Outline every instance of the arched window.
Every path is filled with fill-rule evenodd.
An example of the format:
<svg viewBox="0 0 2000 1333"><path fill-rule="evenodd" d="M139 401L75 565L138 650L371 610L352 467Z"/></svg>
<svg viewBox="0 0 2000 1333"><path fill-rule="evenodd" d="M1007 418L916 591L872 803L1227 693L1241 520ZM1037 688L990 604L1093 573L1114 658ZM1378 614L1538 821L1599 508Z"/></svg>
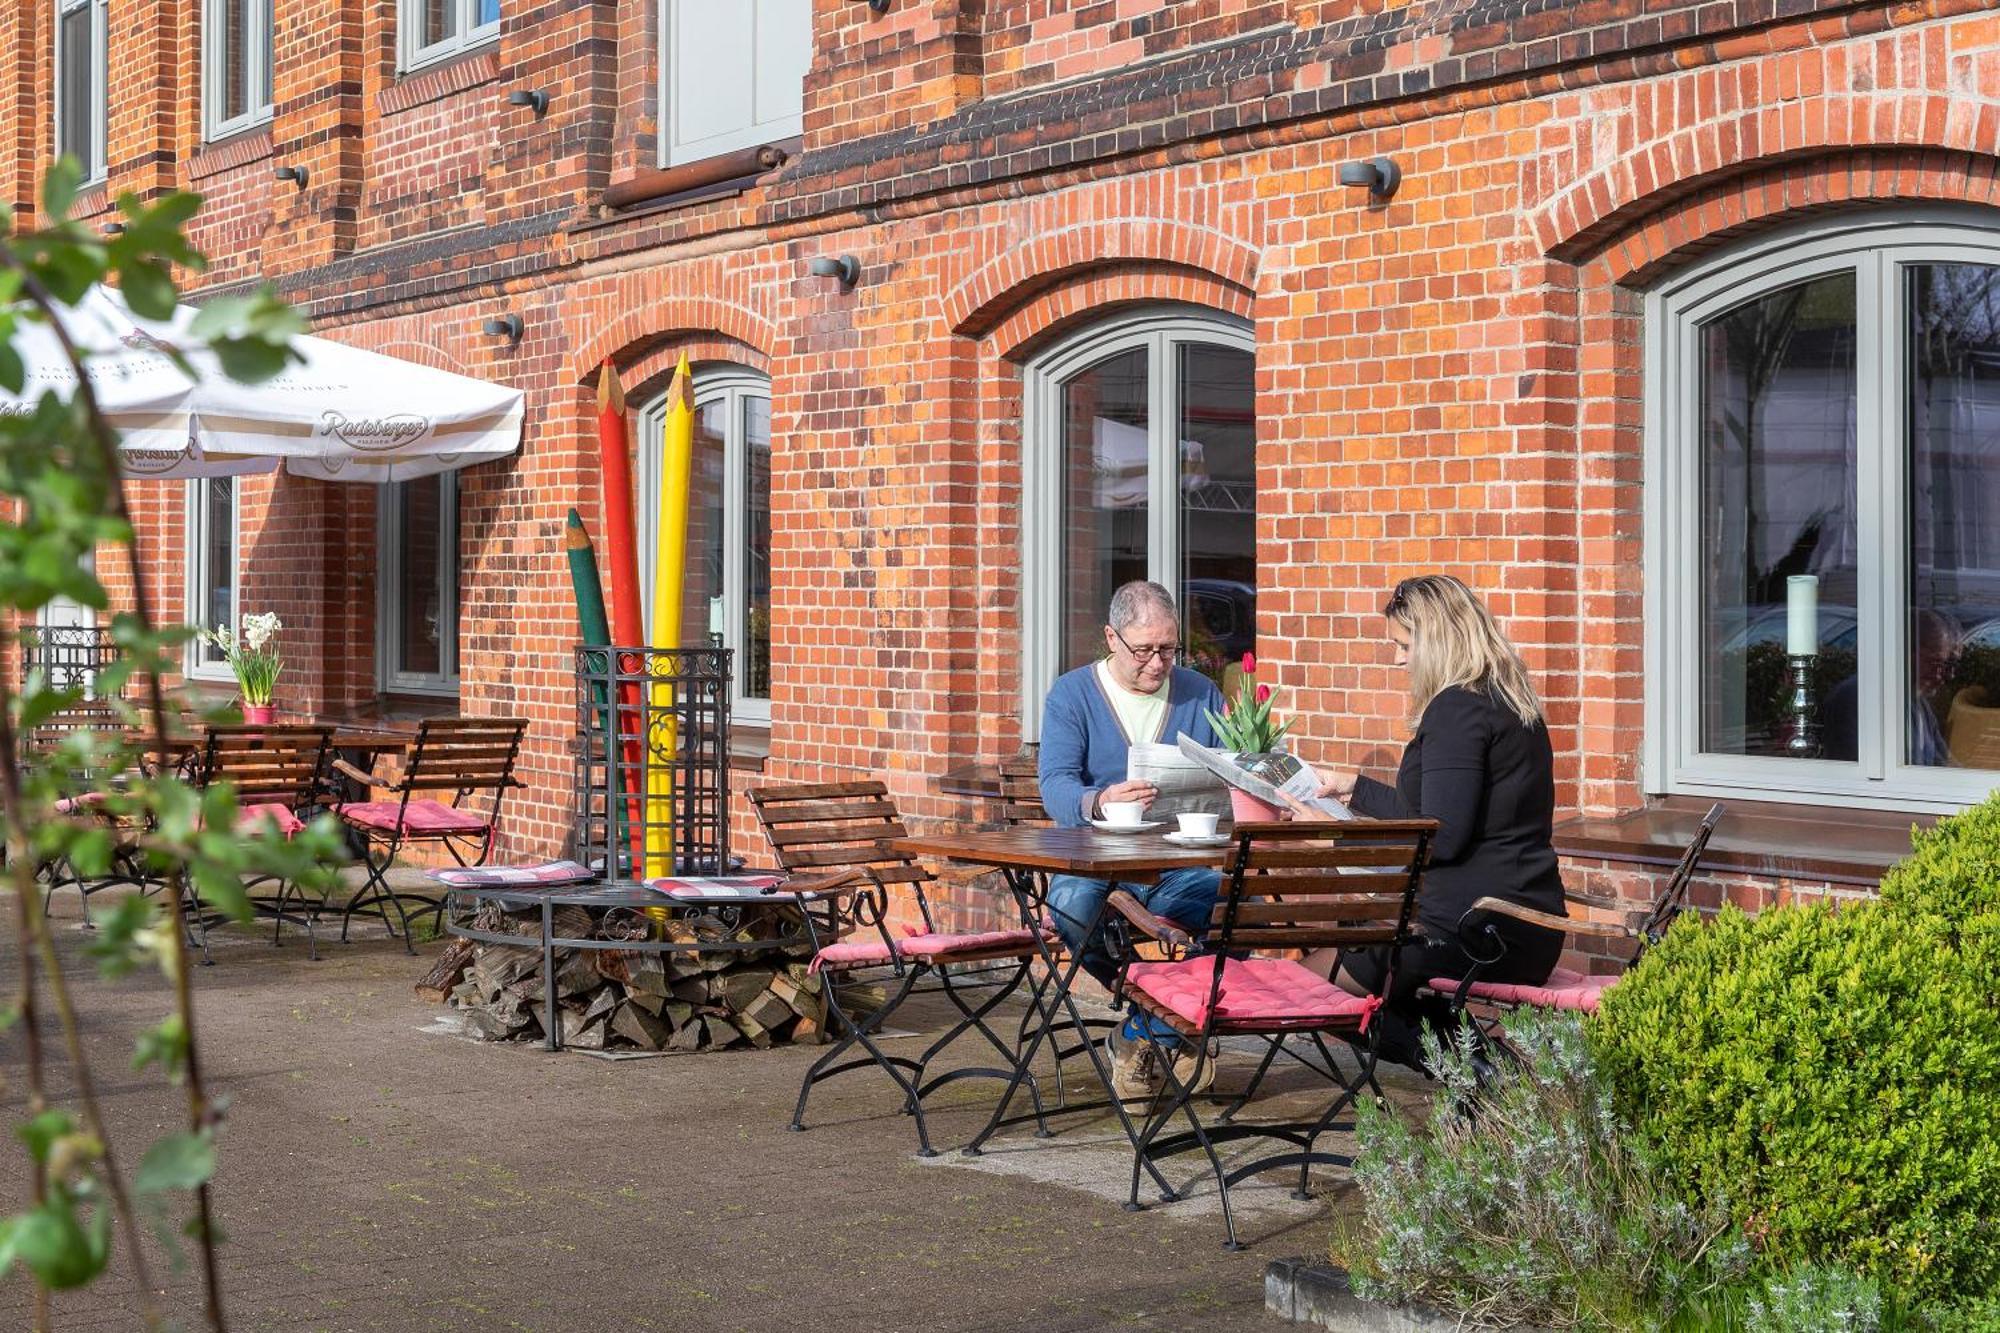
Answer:
<svg viewBox="0 0 2000 1333"><path fill-rule="evenodd" d="M1754 243L1674 278L1647 297L1647 779L1654 790L1946 810L1982 798L2000 779L2000 231L1989 215L1935 213L1833 221Z"/></svg>
<svg viewBox="0 0 2000 1333"><path fill-rule="evenodd" d="M1195 307L1152 307L1110 319L1053 347L1027 366L1024 389L1023 540L1024 715L1037 730L1042 698L1057 675L1103 654L1102 624L1111 594L1123 581L1148 577L1176 590L1183 606L1186 662L1220 680L1224 668L1254 646L1256 588L1254 338L1246 322Z"/></svg>
<svg viewBox="0 0 2000 1333"><path fill-rule="evenodd" d="M694 367L696 421L689 504L688 543L679 643L687 647L714 644L735 649L732 709L739 720L768 723L770 702L771 517L770 496L770 388L767 376L729 363L703 363ZM641 412L638 500L643 604L650 622L659 525L661 457L665 402L661 397ZM660 638L649 623L649 642Z"/></svg>

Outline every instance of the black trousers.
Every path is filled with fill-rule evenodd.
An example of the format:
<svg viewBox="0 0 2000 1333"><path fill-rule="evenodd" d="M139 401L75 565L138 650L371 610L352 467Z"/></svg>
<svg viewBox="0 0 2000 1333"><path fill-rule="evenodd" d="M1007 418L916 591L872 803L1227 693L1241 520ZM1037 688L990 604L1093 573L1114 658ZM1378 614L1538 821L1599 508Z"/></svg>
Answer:
<svg viewBox="0 0 2000 1333"><path fill-rule="evenodd" d="M1463 979L1475 961L1455 936L1444 939L1428 938L1399 952L1389 995L1374 1022L1381 1024L1378 1051L1381 1058L1421 1068L1421 1032L1427 1024L1449 1040L1450 1003L1442 998L1418 999L1416 992L1435 978ZM1495 923L1508 947L1500 959L1484 968L1480 980L1529 985L1543 984L1559 960L1566 937L1558 932L1509 921ZM1390 959L1387 947L1342 951L1340 965L1372 994L1378 992Z"/></svg>

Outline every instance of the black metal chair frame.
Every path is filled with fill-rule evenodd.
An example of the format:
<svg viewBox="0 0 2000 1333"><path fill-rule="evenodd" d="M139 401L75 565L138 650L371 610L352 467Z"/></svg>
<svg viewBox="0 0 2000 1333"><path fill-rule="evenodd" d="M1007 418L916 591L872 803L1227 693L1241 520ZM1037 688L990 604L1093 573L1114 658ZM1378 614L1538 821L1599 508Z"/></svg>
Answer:
<svg viewBox="0 0 2000 1333"><path fill-rule="evenodd" d="M1380 1029L1358 1014L1281 1016L1259 1021L1216 1021L1226 962L1257 950L1386 946L1391 957L1374 1000L1381 1004L1392 991L1400 950L1417 939L1416 905L1436 823L1429 820L1366 821L1238 823L1225 882L1207 937L1199 945L1125 895L1113 895L1111 905L1128 924L1165 949L1170 963L1197 964L1212 958L1206 1018L1197 1026L1130 983L1130 958L1121 963L1117 989L1131 1005L1157 1020L1144 1033L1168 1082L1136 1137L1128 1210L1138 1210L1141 1168L1156 1171L1158 1161L1198 1149L1205 1154L1221 1194L1228 1248L1238 1249L1229 1188L1254 1174L1297 1167L1296 1197L1304 1198L1314 1165L1352 1166L1352 1156L1319 1150L1321 1135L1353 1126L1339 1119L1373 1083ZM1218 1036L1310 1037L1337 1092L1322 1114L1308 1121L1203 1123L1193 1107ZM1216 1145L1248 1137L1277 1140L1283 1149L1231 1167L1224 1164ZM1353 1077L1342 1076L1325 1041L1332 1035L1357 1048L1360 1068ZM1197 1061L1185 1080L1174 1072L1175 1055L1190 1047ZM1162 1135L1177 1115L1187 1121L1186 1131Z"/></svg>
<svg viewBox="0 0 2000 1333"><path fill-rule="evenodd" d="M1498 1025L1498 1013L1524 1006L1477 998L1470 993L1486 973L1504 958L1508 945L1494 922L1498 916L1574 936L1631 941L1634 949L1626 967L1635 965L1650 946L1658 942L1685 908L1687 894L1714 830L1726 812L1725 803L1715 802L1706 812L1675 868L1647 910L1636 914L1630 901L1566 889L1566 903L1588 909L1625 914L1627 921L1603 921L1584 916L1554 916L1496 897L1482 897L1469 907L1458 923L1459 938L1475 963L1448 996L1453 1020L1470 1024L1480 1042L1507 1050ZM1477 1003L1495 1012L1484 1021L1478 1021L1468 1008Z"/></svg>
<svg viewBox="0 0 2000 1333"><path fill-rule="evenodd" d="M48 909L58 888L75 888L86 905L92 893L125 885L148 893L163 887L161 880L148 873L134 838L144 829L91 805L80 803L67 812L74 816L95 818L109 826L114 838L111 874L87 880L63 857L54 858L35 867L44 888L44 911ZM121 731L123 722L107 703L85 702L55 714L22 736L22 747L26 752L44 752L60 744L64 737L79 730ZM73 774L73 799L115 783L118 774Z"/></svg>
<svg viewBox="0 0 2000 1333"><path fill-rule="evenodd" d="M970 1078L1014 1079L1019 1044L1009 1045L985 1019L1027 980L1035 953L1030 945L958 949L932 959L906 956L887 926L889 894L899 889L909 892L927 933L937 929L925 887L934 877L920 862L886 846L907 831L883 783L863 782L752 787L748 797L780 866L790 874L853 870L865 875L873 888L851 897L846 915L811 923L822 948L858 931L875 931L889 955L888 959L820 965L823 1000L837 1039L804 1074L790 1129L802 1132L809 1095L815 1086L850 1070L878 1067L903 1093L903 1110L916 1121L920 1157L933 1157L923 1099L947 1084ZM888 1054L876 1041L883 1026L925 978L932 978L961 1016L916 1058ZM897 986L880 1007L858 1022L839 1000L834 972L888 966ZM975 1031L1003 1058L1005 1067L969 1066L926 1077L931 1062L966 1033ZM1006 964L1004 979L986 999L975 1004L952 975L954 965ZM1039 1091L1030 1074L1027 1080L1038 1118L1042 1111ZM867 1055L843 1060L857 1044Z"/></svg>
<svg viewBox="0 0 2000 1333"><path fill-rule="evenodd" d="M255 806L280 806L303 821L318 813L329 799L333 728L330 724L217 726L209 729L193 767L195 785L204 788L223 782L235 787L239 811ZM273 919L273 945L282 945L282 927L288 921L306 931L310 959L318 960L315 926L326 899L310 904L296 882L272 876L255 876L246 882L246 889L278 879L276 895L251 900L255 908ZM207 929L229 918L202 909L197 899L191 903L191 917L205 960L208 956ZM287 910L296 894L298 911Z"/></svg>
<svg viewBox="0 0 2000 1333"><path fill-rule="evenodd" d="M414 917L443 913L444 898L394 892L386 877L402 847L421 842L441 843L460 866L483 865L497 841L502 800L508 788L526 786L512 774L527 725L524 719L453 717L421 721L401 778L392 782L335 758L332 769L352 781L395 794L398 809L395 824L387 829L349 816L341 804L334 807L345 825L362 839L367 878L343 908L341 938L345 943L354 916L379 916L392 938L401 938L408 952L415 953L410 931L411 914L403 900L418 904ZM483 820L478 832L413 829L406 822L411 798L430 799L425 793L450 796L446 804ZM490 806L483 815L466 804L484 794L490 795Z"/></svg>

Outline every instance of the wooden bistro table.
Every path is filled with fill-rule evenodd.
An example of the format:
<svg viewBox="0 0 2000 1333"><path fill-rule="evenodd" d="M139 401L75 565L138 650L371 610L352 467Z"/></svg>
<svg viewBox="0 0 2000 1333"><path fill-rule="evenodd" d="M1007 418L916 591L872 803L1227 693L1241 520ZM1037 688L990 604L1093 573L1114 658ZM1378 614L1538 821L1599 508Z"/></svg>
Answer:
<svg viewBox="0 0 2000 1333"><path fill-rule="evenodd" d="M1151 884L1168 871L1221 866L1233 847L1184 848L1165 841L1159 832L1113 834L1088 828L1026 827L913 835L891 840L888 846L903 853L1000 870L1049 977L1055 979L1048 1002L1036 1005L1042 1017L1015 1062L1015 1070L989 1121L961 1152L978 1157L986 1141L1009 1120L1008 1110L1044 1041L1053 1041L1055 1028L1065 1021L1073 1029L1128 1140L1137 1146L1137 1129L1112 1087L1111 1074L1080 1013L1070 988L1080 968L1080 956L1072 956L1066 967L1059 966L1054 949L1035 924L1049 915L1043 876L1059 873L1125 884ZM1152 1162L1141 1159L1166 1203L1178 1197ZM1102 927L1110 895L1086 926L1086 939ZM1056 1110L1097 1109L1093 1102Z"/></svg>

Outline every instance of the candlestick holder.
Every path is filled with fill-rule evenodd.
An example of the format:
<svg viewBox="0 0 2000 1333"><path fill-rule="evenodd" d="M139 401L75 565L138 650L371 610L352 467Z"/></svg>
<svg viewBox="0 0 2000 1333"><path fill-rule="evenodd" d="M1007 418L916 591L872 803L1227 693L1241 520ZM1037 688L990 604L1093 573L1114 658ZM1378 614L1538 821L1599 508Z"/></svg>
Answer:
<svg viewBox="0 0 2000 1333"><path fill-rule="evenodd" d="M1787 659L1791 685L1789 703L1791 726L1784 753L1789 757L1816 758L1822 754L1815 693L1816 654L1790 654Z"/></svg>

